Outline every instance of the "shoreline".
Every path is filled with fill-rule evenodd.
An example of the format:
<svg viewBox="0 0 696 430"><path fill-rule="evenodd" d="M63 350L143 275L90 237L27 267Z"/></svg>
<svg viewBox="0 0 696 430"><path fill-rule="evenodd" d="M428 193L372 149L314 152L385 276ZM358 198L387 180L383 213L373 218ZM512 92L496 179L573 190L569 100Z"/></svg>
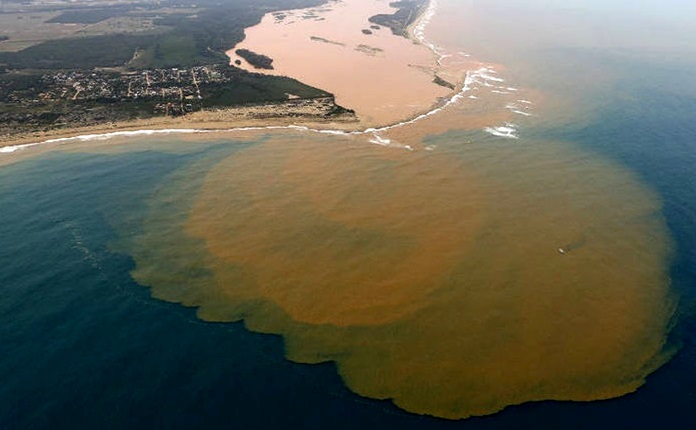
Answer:
<svg viewBox="0 0 696 430"><path fill-rule="evenodd" d="M419 15L407 28L408 39L429 49L435 57L437 66L441 66L443 55L440 51L441 49L433 43L429 42L425 36L425 31L433 17L437 12L438 5L436 0L427 0L427 2L421 10Z"/></svg>
<svg viewBox="0 0 696 430"><path fill-rule="evenodd" d="M368 127L355 116L341 115L329 118L312 118L306 117L300 120L296 117L284 116L261 118L221 118L227 115L236 116L240 114L235 108L212 111L203 111L181 118L161 117L110 124L108 127L100 125L51 131L21 136L11 140L0 143L0 155L9 154L29 148L46 144L56 144L72 141L106 140L115 137L128 137L159 134L177 134L230 133L257 130L298 130L322 134L345 135L373 135L369 142L383 146L395 146L403 149L414 150L410 145L393 144L390 139L381 137L381 133L413 124L430 117L462 99L465 93L469 92L476 79L487 72L486 67L475 71L467 71L465 79L452 94L449 98L437 101L430 110L399 122L379 127Z"/></svg>
<svg viewBox="0 0 696 430"><path fill-rule="evenodd" d="M391 146L391 141L380 136L382 132L412 124L438 113L443 109L459 100L469 90L473 76L468 70L463 82L458 82L456 88L445 97L438 98L425 110L396 122L375 127L369 127L360 117L344 114L329 117L307 114L299 115L272 111L278 108L277 104L258 105L272 108L262 117L249 117L248 107L233 107L201 111L181 117L157 117L89 126L45 131L14 136L0 143L0 154L9 154L40 145L73 141L104 140L119 136L123 137L159 134L172 134L229 133L239 131L271 129L295 129L327 134L354 135L373 134L369 142L384 146ZM437 0L428 0L415 21L408 26L407 32L409 40L428 49L435 57L438 67L443 56L440 48L425 39L424 31L437 10ZM410 150L411 146L397 145Z"/></svg>
<svg viewBox="0 0 696 430"><path fill-rule="evenodd" d="M156 134L208 133L232 131L236 129L249 129L309 127L320 127L324 125L332 124L334 129L349 132L356 131L358 122L355 118L348 116L338 116L330 118L301 118L289 116L282 116L262 118L240 118L237 110L233 108L210 111L204 111L185 117L159 117L81 127L76 127L25 134L13 137L0 143L0 154L7 154L26 148L39 145L73 140L80 141L103 139L116 136Z"/></svg>

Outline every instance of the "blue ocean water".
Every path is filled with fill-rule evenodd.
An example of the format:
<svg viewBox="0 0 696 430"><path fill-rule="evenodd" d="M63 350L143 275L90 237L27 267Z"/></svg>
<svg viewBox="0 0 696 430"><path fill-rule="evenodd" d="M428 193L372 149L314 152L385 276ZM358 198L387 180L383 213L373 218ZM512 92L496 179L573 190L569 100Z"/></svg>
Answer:
<svg viewBox="0 0 696 430"><path fill-rule="evenodd" d="M372 428L437 429L442 428L689 429L696 396L696 321L694 314L696 279L696 99L696 77L690 72L695 64L685 58L650 58L620 51L574 50L547 53L549 74L563 74L564 61L570 57L598 62L621 78L604 91L591 113L559 127L552 123L527 131L527 136L575 143L628 166L659 194L675 247L670 274L681 301L671 341L682 345L675 357L652 375L638 392L618 399L588 403L544 402L513 406L495 415L456 422L408 414L385 401L366 400L347 390L332 364L300 365L284 360L281 337L249 333L242 324L203 323L193 310L151 298L148 289L135 283L128 274L135 262L110 246L118 239L113 220L136 229L147 208L147 202L169 175L194 163L214 164L217 159L251 143L234 142L175 153L144 148L116 154L51 153L0 169L0 411L0 429L123 428Z"/></svg>

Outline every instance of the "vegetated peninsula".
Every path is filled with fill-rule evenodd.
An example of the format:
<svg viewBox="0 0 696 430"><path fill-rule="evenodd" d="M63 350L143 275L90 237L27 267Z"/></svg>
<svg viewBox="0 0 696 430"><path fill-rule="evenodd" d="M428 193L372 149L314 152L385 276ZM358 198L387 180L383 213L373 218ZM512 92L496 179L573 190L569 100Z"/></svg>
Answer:
<svg viewBox="0 0 696 430"><path fill-rule="evenodd" d="M390 6L397 8L397 11L392 14L382 14L376 15L370 18L370 22L382 26L390 28L393 34L405 37L409 37L408 31L408 27L415 22L422 12L423 8L427 7L428 0L402 0L390 3Z"/></svg>
<svg viewBox="0 0 696 430"><path fill-rule="evenodd" d="M276 117L319 119L352 119L352 112L335 104L332 94L287 77L256 74L228 65L229 58L223 53L244 39L244 29L257 24L266 13L321 5L327 0L204 0L82 1L78 2L26 3L16 0L9 0L0 12L0 26L3 30L0 48L0 140L5 142L26 135L156 118L179 117L198 112L236 109L235 116L249 119ZM249 52L246 59L262 68L272 68L272 58Z"/></svg>

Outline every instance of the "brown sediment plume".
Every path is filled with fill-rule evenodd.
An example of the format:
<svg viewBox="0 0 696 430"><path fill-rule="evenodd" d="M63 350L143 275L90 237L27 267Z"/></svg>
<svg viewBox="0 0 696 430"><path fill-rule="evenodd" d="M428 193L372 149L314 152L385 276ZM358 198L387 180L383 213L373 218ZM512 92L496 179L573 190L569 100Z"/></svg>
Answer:
<svg viewBox="0 0 696 430"><path fill-rule="evenodd" d="M332 168L324 163L332 150L329 146L302 150L302 141L288 144L299 149L269 157L264 148L249 151L248 156L265 160L263 170L246 171L247 156L231 160L230 169L247 172L242 182L235 184L238 201L233 204L235 214L222 211L215 216L193 217L190 222L190 233L195 236L206 235L216 228L224 230L213 234L230 239L208 243L209 250L218 257L253 269L263 295L279 305L296 321L314 324L330 324L338 326L384 324L418 309L433 287L438 285L433 276L442 274L465 253L467 243L474 239L479 213L472 201L458 197L467 188L466 175L451 175L452 181L442 177L442 183L432 183L418 162L402 166L392 172L384 172L381 160L362 159L366 174L355 177L349 169ZM434 195L427 210L422 209L422 192L431 187L441 187L442 191ZM268 218L256 216L260 212L269 215L287 213L283 223L268 227ZM366 194L325 193L327 189L341 190L347 182L356 190L372 190ZM456 214L448 224L433 228L428 221L429 216L447 217ZM241 237L227 236L224 231L248 228L248 233ZM279 176L268 182L269 170ZM451 174L458 166L453 163L447 167ZM300 246L304 240L311 242L312 246ZM289 210L296 205L300 210Z"/></svg>
<svg viewBox="0 0 696 430"><path fill-rule="evenodd" d="M243 137L260 142L210 165L192 167L157 191L141 234L126 244L137 264L132 276L159 298L197 307L200 318L212 321L244 321L249 330L283 335L289 360L307 363L334 361L345 383L359 395L388 400L409 411L453 419L494 413L509 405L540 400L586 401L616 397L636 390L650 373L671 356L666 342L675 303L666 269L671 246L658 198L629 172L615 164L561 142L525 141L524 145L476 144L481 135L464 132L510 121L515 114L503 107L524 94L492 94L489 87L473 104L456 104L419 122L379 132L380 136L417 148L412 152L367 145L371 134L323 137L286 130L261 139L262 132L250 132ZM313 42L334 49L352 50L342 46ZM437 151L418 151L436 145Z"/></svg>
<svg viewBox="0 0 696 430"><path fill-rule="evenodd" d="M119 248L130 253L137 264L132 276L162 299L197 307L200 318L211 321L244 321L249 330L283 335L289 360L307 363L334 361L347 387L364 396L390 400L407 411L454 419L494 413L509 405L547 399L585 401L616 397L635 390L671 353L666 345L674 304L666 272L670 245L658 198L623 168L560 142L524 141L524 145L476 144L477 134L460 132L508 122L514 114L502 107L514 97L488 93L471 104L455 104L426 120L381 132L382 137L421 149L433 144L438 151L403 151L366 144L371 134L327 137L292 131L247 131L234 136L258 143L231 155L196 164L166 179L152 196L149 215L134 238L127 220L121 230L128 233Z"/></svg>
<svg viewBox="0 0 696 430"><path fill-rule="evenodd" d="M458 149L415 153L365 145L361 136L324 139L289 132L225 158L205 175L200 192L173 184L154 207L143 237L137 238L135 280L152 287L154 296L198 307L201 318L216 321L243 320L251 330L284 335L288 358L301 362L335 361L347 385L360 395L392 400L405 410L453 419L493 413L511 404L547 399L584 401L615 397L635 390L669 355L665 342L673 307L665 265L670 246L658 200L628 172L611 163L558 142L535 142L521 151L518 146L459 145L460 136L444 140ZM171 204L179 194L194 195L192 208L176 213Z"/></svg>

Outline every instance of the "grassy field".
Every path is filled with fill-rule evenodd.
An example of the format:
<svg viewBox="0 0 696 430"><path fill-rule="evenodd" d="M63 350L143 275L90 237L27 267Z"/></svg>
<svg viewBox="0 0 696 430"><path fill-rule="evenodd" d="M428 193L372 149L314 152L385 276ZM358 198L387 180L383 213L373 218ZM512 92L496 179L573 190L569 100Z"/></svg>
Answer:
<svg viewBox="0 0 696 430"><path fill-rule="evenodd" d="M0 44L0 52L17 51L24 49L30 46L38 44L48 40L68 37L74 34L76 28L69 28L60 24L47 24L46 21L51 19L58 14L55 12L34 12L30 13L22 13L0 14L0 33L10 39Z"/></svg>

